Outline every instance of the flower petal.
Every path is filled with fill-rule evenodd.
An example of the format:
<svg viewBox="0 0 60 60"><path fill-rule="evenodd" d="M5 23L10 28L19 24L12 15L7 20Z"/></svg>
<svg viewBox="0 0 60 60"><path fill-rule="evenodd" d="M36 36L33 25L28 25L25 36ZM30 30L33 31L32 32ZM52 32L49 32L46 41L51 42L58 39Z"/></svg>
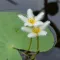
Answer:
<svg viewBox="0 0 60 60"><path fill-rule="evenodd" d="M29 24L28 23L24 23L24 26L28 26Z"/></svg>
<svg viewBox="0 0 60 60"><path fill-rule="evenodd" d="M18 15L19 18L24 22L26 22L28 20L25 16L21 15Z"/></svg>
<svg viewBox="0 0 60 60"><path fill-rule="evenodd" d="M38 14L35 18L35 20L42 20L42 19L44 16L44 11L42 11L42 12Z"/></svg>
<svg viewBox="0 0 60 60"><path fill-rule="evenodd" d="M43 30L47 28L46 27L50 24L50 21L46 21L42 26L39 27Z"/></svg>
<svg viewBox="0 0 60 60"><path fill-rule="evenodd" d="M33 26L33 25L27 22L23 24L25 25L23 26L31 26L29 27Z"/></svg>
<svg viewBox="0 0 60 60"><path fill-rule="evenodd" d="M29 10L28 8L27 13L28 18L33 18L34 17L33 12L30 8Z"/></svg>
<svg viewBox="0 0 60 60"><path fill-rule="evenodd" d="M32 32L32 29L27 27L21 27L21 30L27 32Z"/></svg>
<svg viewBox="0 0 60 60"><path fill-rule="evenodd" d="M43 25L43 22L42 21L38 21L33 25L35 26L39 26Z"/></svg>
<svg viewBox="0 0 60 60"><path fill-rule="evenodd" d="M29 38L33 38L37 36L37 35L33 33L29 33L28 36Z"/></svg>
<svg viewBox="0 0 60 60"><path fill-rule="evenodd" d="M48 35L47 34L47 32L45 31L41 31L39 34L39 35L44 36Z"/></svg>

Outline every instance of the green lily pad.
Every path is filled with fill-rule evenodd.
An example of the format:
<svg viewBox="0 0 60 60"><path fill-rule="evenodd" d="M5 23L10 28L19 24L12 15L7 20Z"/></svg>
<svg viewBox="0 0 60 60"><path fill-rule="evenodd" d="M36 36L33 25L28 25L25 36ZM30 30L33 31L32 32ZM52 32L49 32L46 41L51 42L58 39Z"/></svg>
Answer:
<svg viewBox="0 0 60 60"><path fill-rule="evenodd" d="M6 60L8 58L10 60L22 60L22 59L18 52L14 49L13 48L13 47L26 50L28 49L30 40L27 36L27 33L26 33L20 30L22 29L19 29L23 26L23 22L19 19L17 15L19 13L13 12L0 12L0 58L1 56L0 60ZM38 37L41 39L39 39L40 47L40 52L45 52L49 50L53 47L54 43L54 38L52 33L48 28L46 29L48 33L47 36L42 36ZM30 51L32 51L36 52L37 48L36 50L37 46L37 43L35 37L32 42L32 45Z"/></svg>

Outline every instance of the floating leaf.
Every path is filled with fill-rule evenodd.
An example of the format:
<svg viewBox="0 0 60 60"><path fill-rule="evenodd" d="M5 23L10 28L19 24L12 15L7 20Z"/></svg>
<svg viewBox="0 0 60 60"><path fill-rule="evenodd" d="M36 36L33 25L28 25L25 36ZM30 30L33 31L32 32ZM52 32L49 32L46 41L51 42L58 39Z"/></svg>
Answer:
<svg viewBox="0 0 60 60"><path fill-rule="evenodd" d="M0 12L0 47L1 45L0 50L0 60L6 60L8 57L8 60L22 60L22 59L17 50L13 49L13 47L20 49L28 50L26 49L28 49L30 40L29 39L27 36L27 33L26 33L20 30L22 29L20 29L23 25L23 23L17 16L18 13L14 12ZM53 47L54 43L54 39L53 35L49 29L47 29L48 34L46 35L48 36L44 36L40 37L40 41L39 39L40 43L40 52L44 52L47 51ZM30 51L32 51L36 52L37 44L35 37L32 42L32 45Z"/></svg>

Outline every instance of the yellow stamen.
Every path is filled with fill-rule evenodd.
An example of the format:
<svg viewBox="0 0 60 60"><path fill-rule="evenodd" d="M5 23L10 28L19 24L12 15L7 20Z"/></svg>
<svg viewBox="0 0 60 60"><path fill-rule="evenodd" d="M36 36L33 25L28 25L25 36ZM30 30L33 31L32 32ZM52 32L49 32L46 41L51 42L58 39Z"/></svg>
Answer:
<svg viewBox="0 0 60 60"><path fill-rule="evenodd" d="M36 27L35 26L32 30L32 32L37 34L42 30L40 28Z"/></svg>
<svg viewBox="0 0 60 60"><path fill-rule="evenodd" d="M28 22L32 24L33 24L37 21L33 18L30 18L29 20L28 18Z"/></svg>

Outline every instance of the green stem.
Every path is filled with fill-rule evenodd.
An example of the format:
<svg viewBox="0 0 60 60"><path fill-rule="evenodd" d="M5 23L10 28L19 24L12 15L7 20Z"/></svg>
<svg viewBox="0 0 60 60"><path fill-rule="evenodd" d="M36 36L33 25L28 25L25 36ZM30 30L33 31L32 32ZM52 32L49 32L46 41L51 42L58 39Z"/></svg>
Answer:
<svg viewBox="0 0 60 60"><path fill-rule="evenodd" d="M31 60L34 60L39 51L39 37L37 35L37 50L36 54L34 54L31 58Z"/></svg>
<svg viewBox="0 0 60 60"><path fill-rule="evenodd" d="M32 42L32 38L31 37L29 44L28 50L24 52L26 53L24 53L27 57L29 53L27 52L30 50Z"/></svg>
<svg viewBox="0 0 60 60"><path fill-rule="evenodd" d="M39 52L39 37L37 35L37 52Z"/></svg>
<svg viewBox="0 0 60 60"><path fill-rule="evenodd" d="M31 47L32 42L32 38L31 37L29 46L28 51L29 51Z"/></svg>
<svg viewBox="0 0 60 60"><path fill-rule="evenodd" d="M35 60L35 58L37 54L38 53L34 54L31 58L31 60Z"/></svg>

